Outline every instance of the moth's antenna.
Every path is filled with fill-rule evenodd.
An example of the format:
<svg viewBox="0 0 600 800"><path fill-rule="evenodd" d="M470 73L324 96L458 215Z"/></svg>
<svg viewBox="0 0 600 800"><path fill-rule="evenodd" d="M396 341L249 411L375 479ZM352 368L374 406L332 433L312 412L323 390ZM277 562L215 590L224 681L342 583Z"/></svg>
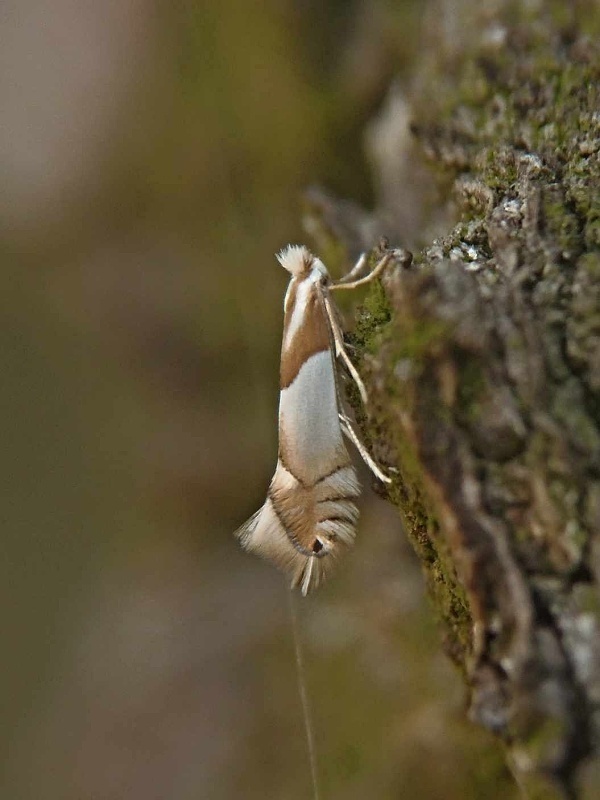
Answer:
<svg viewBox="0 0 600 800"><path fill-rule="evenodd" d="M313 800L319 800L320 797L316 747L314 733L314 729L308 696L299 622L298 617L297 600L294 591L290 589L289 594L291 623L294 645L298 685L303 717L313 790Z"/></svg>

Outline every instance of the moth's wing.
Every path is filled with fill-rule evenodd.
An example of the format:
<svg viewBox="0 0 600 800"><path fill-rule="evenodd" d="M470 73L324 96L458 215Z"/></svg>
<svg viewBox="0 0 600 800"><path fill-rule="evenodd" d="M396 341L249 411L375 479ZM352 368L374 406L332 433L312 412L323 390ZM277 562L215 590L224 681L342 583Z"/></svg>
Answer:
<svg viewBox="0 0 600 800"><path fill-rule="evenodd" d="M235 531L233 535L240 543L244 549L250 549L250 543L264 507L261 507L244 523Z"/></svg>
<svg viewBox="0 0 600 800"><path fill-rule="evenodd" d="M281 569L285 571L291 571L297 564L297 559L302 556L294 546L287 534L273 506L271 499L267 498L263 506L244 524L235 533L243 548L273 562Z"/></svg>

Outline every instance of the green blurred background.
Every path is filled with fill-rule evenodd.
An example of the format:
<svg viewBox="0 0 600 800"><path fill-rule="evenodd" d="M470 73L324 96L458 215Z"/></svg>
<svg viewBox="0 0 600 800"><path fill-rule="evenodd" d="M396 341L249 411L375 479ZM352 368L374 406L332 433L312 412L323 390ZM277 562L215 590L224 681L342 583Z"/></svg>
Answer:
<svg viewBox="0 0 600 800"><path fill-rule="evenodd" d="M1 401L4 420L3 549L4 624L1 798L132 800L311 797L311 789L288 609L287 581L269 566L240 552L231 534L261 503L275 463L278 360L285 275L272 256L282 245L307 239L300 227L300 193L314 182L367 205L374 197L362 141L365 124L381 105L392 76L406 79L419 48L421 2L287 0L160 3L143 0L92 2L9 0L3 5L0 242L4 274ZM366 491L358 544L325 588L301 603L300 618L324 798L516 798L496 744L465 722L461 684L441 650L419 572L393 510Z"/></svg>

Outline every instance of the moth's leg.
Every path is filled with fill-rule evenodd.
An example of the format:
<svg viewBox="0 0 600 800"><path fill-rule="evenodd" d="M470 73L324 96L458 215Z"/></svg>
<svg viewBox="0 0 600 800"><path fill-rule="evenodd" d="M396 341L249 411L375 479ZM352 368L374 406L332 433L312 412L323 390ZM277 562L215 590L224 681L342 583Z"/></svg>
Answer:
<svg viewBox="0 0 600 800"><path fill-rule="evenodd" d="M352 442L356 447L364 462L378 479L385 483L392 483L392 478L385 474L382 469L378 466L369 453L366 447L362 442L354 430L350 421L342 412L338 413L339 418L342 431Z"/></svg>
<svg viewBox="0 0 600 800"><path fill-rule="evenodd" d="M368 396L363 382L348 355L341 328L336 315L335 309L328 296L328 291L338 289L352 289L371 281L381 274L392 258L397 258L404 264L410 264L412 256L407 250L390 250L379 261L373 270L365 277L353 281L349 279L363 271L366 261L366 254L362 254L349 274L343 278L339 282L330 284L322 289L322 299L328 318L335 345L336 357L341 357L357 387L364 405L368 403Z"/></svg>
<svg viewBox="0 0 600 800"><path fill-rule="evenodd" d="M362 253L359 257L356 263L352 269L345 275L336 282L336 286L338 284L349 282L355 280L357 276L361 274L364 270L367 264L367 253Z"/></svg>
<svg viewBox="0 0 600 800"><path fill-rule="evenodd" d="M368 401L368 396L363 382L347 353L343 337L342 331L336 316L335 310L328 296L327 291L323 291L322 296L324 305L327 315L334 340L336 357L341 357L348 371L355 383L359 391L363 404L366 405Z"/></svg>
<svg viewBox="0 0 600 800"><path fill-rule="evenodd" d="M410 265L412 258L412 254L404 249L388 250L369 274L360 279L350 280L363 269L366 261L365 254L361 255L357 263L348 275L329 286L329 290L346 289L353 289L370 282L380 275L386 267L392 258L397 259L405 266Z"/></svg>
<svg viewBox="0 0 600 800"><path fill-rule="evenodd" d="M380 275L394 255L393 251L389 251L382 257L371 272L367 275L361 278L354 280L349 279L358 273L357 268L362 261L361 269L363 267L367 257L363 255L357 264L347 276L329 286L329 290L346 289L353 289L370 282Z"/></svg>

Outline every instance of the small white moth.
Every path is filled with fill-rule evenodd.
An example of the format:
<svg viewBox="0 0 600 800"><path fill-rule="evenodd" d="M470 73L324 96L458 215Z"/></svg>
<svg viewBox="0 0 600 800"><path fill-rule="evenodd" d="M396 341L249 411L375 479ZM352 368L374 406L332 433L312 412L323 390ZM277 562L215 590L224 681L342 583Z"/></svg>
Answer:
<svg viewBox="0 0 600 800"><path fill-rule="evenodd" d="M304 596L321 582L331 561L345 548L353 545L358 517L357 499L361 488L342 435L351 439L367 464L381 481L390 482L361 443L342 407L334 358L340 357L357 385L363 401L367 400L366 390L345 349L342 332L330 296L332 290L354 288L377 277L396 253L389 250L366 277L355 279L366 267L366 255L362 256L349 274L337 283L332 282L325 265L304 246L289 245L277 255L280 264L292 274L284 301L284 324L280 372L279 445L277 466L264 504L235 534L244 548L272 561L281 569L292 573L292 587L300 586Z"/></svg>

